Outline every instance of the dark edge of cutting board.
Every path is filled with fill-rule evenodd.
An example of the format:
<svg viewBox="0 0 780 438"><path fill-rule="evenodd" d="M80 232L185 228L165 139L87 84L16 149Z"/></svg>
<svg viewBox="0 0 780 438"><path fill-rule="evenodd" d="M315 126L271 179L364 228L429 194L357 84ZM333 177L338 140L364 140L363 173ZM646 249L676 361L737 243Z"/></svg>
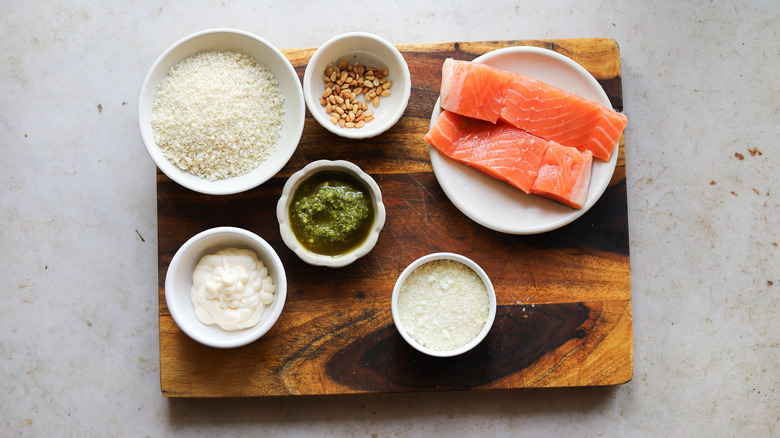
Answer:
<svg viewBox="0 0 780 438"><path fill-rule="evenodd" d="M431 171L427 145L423 140L438 93L441 64L446 57L468 60L499 47L526 45L550 48L570 57L590 71L606 91L615 109L622 110L619 47L613 39L586 39L501 41L398 45L410 68L413 84L409 106L399 124L378 138L362 141L346 140L328 133L307 114L303 136L295 155L280 173L257 189L231 196L208 196L185 190L157 171L160 362L160 385L166 397L228 397L465 390L611 385L629 382L633 375L632 321L624 144L621 140L617 169L605 194L587 214L559 230L531 237L500 234L470 221L448 201ZM180 245L200 230L223 225L243 227L260 235L272 245L281 257L288 275L288 298L280 320L262 339L244 347L224 351L203 346L185 336L171 318L164 299L164 280L169 262ZM348 267L334 270L303 264L281 241L274 208L287 176L315 159L345 159L355 162L376 179L383 193L388 219L375 250ZM462 356L444 359L427 357L406 345L392 323L390 297L395 279L410 262L423 255L439 251L459 252L473 259L485 269L495 285L499 307L493 330L477 348ZM315 49L283 49L302 78L306 63Z"/></svg>

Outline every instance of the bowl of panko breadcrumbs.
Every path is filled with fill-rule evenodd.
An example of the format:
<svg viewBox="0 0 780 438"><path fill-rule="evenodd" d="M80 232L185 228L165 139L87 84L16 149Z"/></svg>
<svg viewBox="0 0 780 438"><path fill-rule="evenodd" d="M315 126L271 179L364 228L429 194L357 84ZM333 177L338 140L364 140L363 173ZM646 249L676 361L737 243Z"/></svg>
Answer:
<svg viewBox="0 0 780 438"><path fill-rule="evenodd" d="M219 195L239 193L261 185L277 173L288 161L295 151L302 134L305 116L305 106L300 81L292 65L282 52L265 39L244 31L232 29L212 29L195 33L180 40L167 49L154 63L143 82L139 103L139 129L147 151L158 168L173 181L196 192Z"/></svg>
<svg viewBox="0 0 780 438"><path fill-rule="evenodd" d="M391 128L402 116L407 106L411 90L411 81L408 66L399 50L381 37L366 32L350 32L335 37L326 42L315 51L306 68L303 81L304 94L309 111L321 126L333 133L345 138L360 139L375 137Z"/></svg>

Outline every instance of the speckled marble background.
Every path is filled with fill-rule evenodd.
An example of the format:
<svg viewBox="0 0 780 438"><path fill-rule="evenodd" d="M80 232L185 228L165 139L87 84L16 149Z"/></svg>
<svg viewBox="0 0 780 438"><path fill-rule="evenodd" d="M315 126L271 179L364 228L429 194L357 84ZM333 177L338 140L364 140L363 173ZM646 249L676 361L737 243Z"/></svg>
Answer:
<svg viewBox="0 0 780 438"><path fill-rule="evenodd" d="M5 436L210 436L214 435L417 436L770 436L780 434L780 327L777 320L780 295L780 176L775 172L780 166L780 2L769 0L723 2L666 0L650 2L607 0L510 2L500 0L481 7L472 2L376 2L343 10L320 2L180 1L92 2L71 0L32 5L7 1L0 3L0 234L0 428ZM315 47L341 31L368 30L397 43L584 37L616 38L622 53L624 109L630 120L626 132L635 354L635 379L619 387L516 391L226 400L169 400L160 395L158 350L155 168L144 149L136 125L137 98L143 78L156 57L173 42L190 33L212 27L236 27L261 35L281 47Z"/></svg>

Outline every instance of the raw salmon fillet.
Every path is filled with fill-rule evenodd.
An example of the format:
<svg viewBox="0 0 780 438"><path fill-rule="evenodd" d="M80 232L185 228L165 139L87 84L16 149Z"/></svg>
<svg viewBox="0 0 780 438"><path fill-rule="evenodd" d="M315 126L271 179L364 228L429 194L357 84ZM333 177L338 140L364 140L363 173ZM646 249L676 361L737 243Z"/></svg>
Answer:
<svg viewBox="0 0 780 438"><path fill-rule="evenodd" d="M529 134L505 122L492 123L462 116L445 110L440 115L435 124L424 137L425 141L450 158L473 167L493 177L506 182L529 194L542 161L542 157L546 151L548 141Z"/></svg>
<svg viewBox="0 0 780 438"><path fill-rule="evenodd" d="M615 149L627 123L626 116L600 104L523 75L498 69L494 67L473 62L446 59L442 68L441 103L442 108L470 117L496 122L496 107L499 118L534 135L583 151L590 150L595 157L608 161Z"/></svg>
<svg viewBox="0 0 780 438"><path fill-rule="evenodd" d="M538 171L537 177L533 184L531 192L552 199L576 209L581 209L587 197L592 167L592 153L588 150L581 152L574 148L563 146L554 142L550 142Z"/></svg>
<svg viewBox="0 0 780 438"><path fill-rule="evenodd" d="M504 181L528 194L534 193L534 187L538 186L536 193L576 208L581 208L587 193L590 177L590 165L592 161L590 153L584 154L574 149L532 135L503 121L492 123L463 116L444 110L423 139L449 158L470 166L497 179ZM541 183L537 184L542 168L546 173L546 177ZM556 153L550 154L550 149L554 149ZM567 151L571 158L566 157Z"/></svg>
<svg viewBox="0 0 780 438"><path fill-rule="evenodd" d="M609 161L627 123L627 117L607 107L526 76L515 74L516 79L508 85L501 112L501 118L522 129L546 139L568 146L574 147L581 151L590 151L598 158Z"/></svg>
<svg viewBox="0 0 780 438"><path fill-rule="evenodd" d="M495 67L447 58L444 62L442 67L441 104L443 108L461 115L495 123L501 116L503 101L507 85L512 79L512 75Z"/></svg>

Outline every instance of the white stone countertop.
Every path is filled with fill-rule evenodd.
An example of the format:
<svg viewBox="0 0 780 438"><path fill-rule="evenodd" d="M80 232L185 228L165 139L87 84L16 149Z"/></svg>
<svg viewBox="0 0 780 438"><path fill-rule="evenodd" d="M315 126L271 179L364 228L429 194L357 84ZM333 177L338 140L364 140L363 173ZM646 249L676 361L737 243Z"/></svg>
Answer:
<svg viewBox="0 0 780 438"><path fill-rule="evenodd" d="M780 234L780 147L780 1L768 0L722 2L669 0L638 2L616 0L453 2L402 1L349 3L288 1L162 1L106 2L64 0L41 3L3 1L0 5L0 201L0 428L3 436L258 436L262 435L367 436L770 436L780 434ZM489 40L594 37L614 38L621 47L626 141L634 336L634 379L617 387L225 400L181 400L162 397L159 385L156 196L155 169L141 142L137 124L137 98L145 74L158 55L182 36L212 27L235 27L261 35L281 48L315 47L339 32L359 30L377 33L397 44Z"/></svg>

